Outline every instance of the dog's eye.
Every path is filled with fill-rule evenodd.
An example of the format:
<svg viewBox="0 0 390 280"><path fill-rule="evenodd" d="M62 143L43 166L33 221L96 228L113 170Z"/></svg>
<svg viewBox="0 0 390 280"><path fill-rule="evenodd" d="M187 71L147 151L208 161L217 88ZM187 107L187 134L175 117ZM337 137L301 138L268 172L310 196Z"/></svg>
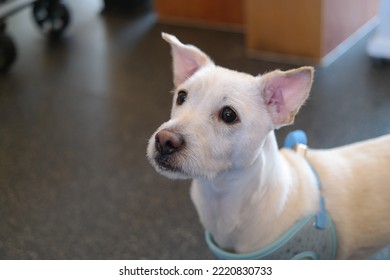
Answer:
<svg viewBox="0 0 390 280"><path fill-rule="evenodd" d="M234 123L238 121L237 113L230 107L224 107L220 112L220 117L225 123L230 124Z"/></svg>
<svg viewBox="0 0 390 280"><path fill-rule="evenodd" d="M178 92L177 101L177 105L182 105L186 100L187 96L187 92L183 90L182 90Z"/></svg>

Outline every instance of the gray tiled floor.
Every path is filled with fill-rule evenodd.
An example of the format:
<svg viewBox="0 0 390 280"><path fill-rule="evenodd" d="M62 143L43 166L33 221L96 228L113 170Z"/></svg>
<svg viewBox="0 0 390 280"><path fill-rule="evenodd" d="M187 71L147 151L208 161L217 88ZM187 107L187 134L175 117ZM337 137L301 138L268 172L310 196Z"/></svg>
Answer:
<svg viewBox="0 0 390 280"><path fill-rule="evenodd" d="M293 66L253 60L245 56L243 35L239 34L169 26L157 24L154 14L132 17L99 14L99 5L88 6L92 1L68 1L72 10L73 24L62 41L50 45L33 25L27 10L9 20L9 30L18 45L19 57L11 72L0 78L0 259L207 259L213 257L205 246L202 229L188 194L188 181L171 181L156 174L145 158L146 141L157 126L169 117L171 81L169 46L160 39L161 30L175 34L185 42L191 42L206 51L220 65L254 74L277 68L287 69ZM324 148L390 133L390 65L374 65L364 53L366 38L328 68L317 70L312 96L297 118L295 126L281 130L277 135L280 141L290 129L297 128L307 130L311 147ZM382 253L381 258L390 258L388 250Z"/></svg>

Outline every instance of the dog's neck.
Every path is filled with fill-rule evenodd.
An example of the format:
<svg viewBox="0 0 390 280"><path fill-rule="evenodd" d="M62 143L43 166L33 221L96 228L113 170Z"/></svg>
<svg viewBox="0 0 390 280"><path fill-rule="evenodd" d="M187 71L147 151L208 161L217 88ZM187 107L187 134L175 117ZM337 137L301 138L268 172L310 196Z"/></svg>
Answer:
<svg viewBox="0 0 390 280"><path fill-rule="evenodd" d="M275 134L272 130L266 138L256 160L247 168L239 170L231 170L219 175L214 180L200 179L194 179L192 186L191 195L203 225L212 235L217 244L224 249L241 253L253 251L262 247L272 242L284 231L293 224L302 213L307 210L302 209L305 204L300 205L297 201L300 194L300 187L296 188L296 172L290 168L286 160L278 150ZM284 211L288 203L295 203L294 210Z"/></svg>

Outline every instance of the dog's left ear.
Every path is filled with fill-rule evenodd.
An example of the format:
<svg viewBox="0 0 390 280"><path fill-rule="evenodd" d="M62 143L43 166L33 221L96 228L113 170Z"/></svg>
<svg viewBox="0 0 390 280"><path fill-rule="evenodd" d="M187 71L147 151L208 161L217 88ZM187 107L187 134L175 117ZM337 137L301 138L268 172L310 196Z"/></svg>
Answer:
<svg viewBox="0 0 390 280"><path fill-rule="evenodd" d="M166 33L162 33L163 39L168 42L171 46L172 52L173 64L174 86L176 87L178 86L190 77L202 67L213 63L209 57L195 46L182 44L175 36Z"/></svg>
<svg viewBox="0 0 390 280"><path fill-rule="evenodd" d="M301 67L301 68L285 71L286 72L278 70L265 74L260 77L262 94L267 108L273 122L274 128L278 128L293 123L295 115L308 96L312 84L314 71L314 67Z"/></svg>

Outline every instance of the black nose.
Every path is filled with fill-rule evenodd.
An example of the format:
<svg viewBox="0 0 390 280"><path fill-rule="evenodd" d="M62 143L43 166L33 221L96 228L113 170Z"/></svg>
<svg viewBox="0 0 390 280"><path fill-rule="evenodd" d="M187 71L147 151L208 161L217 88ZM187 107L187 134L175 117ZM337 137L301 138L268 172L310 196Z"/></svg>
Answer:
<svg viewBox="0 0 390 280"><path fill-rule="evenodd" d="M179 150L183 147L184 143L184 139L181 135L169 130L165 129L162 130L156 134L155 139L155 146L158 152L162 155L168 155L173 153Z"/></svg>

